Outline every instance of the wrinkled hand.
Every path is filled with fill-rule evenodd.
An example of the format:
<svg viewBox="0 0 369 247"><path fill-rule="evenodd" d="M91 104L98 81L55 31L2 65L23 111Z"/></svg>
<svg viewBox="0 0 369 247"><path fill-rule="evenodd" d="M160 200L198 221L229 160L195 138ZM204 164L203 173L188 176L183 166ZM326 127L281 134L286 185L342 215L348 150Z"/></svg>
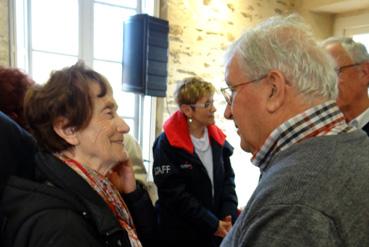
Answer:
<svg viewBox="0 0 369 247"><path fill-rule="evenodd" d="M213 234L216 236L224 238L231 229L232 227L232 217L229 215L222 220L219 220L218 227L217 231Z"/></svg>
<svg viewBox="0 0 369 247"><path fill-rule="evenodd" d="M132 192L137 189L136 188L136 182L133 169L132 163L130 159L127 159L129 160L120 163L114 167L108 175L108 177L115 187L117 188L120 193L128 193Z"/></svg>

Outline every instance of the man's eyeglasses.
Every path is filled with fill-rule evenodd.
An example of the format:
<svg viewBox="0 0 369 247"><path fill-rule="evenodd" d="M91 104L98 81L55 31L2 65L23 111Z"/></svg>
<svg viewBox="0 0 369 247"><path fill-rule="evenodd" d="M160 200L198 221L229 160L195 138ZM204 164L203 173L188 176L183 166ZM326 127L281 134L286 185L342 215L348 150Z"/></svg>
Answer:
<svg viewBox="0 0 369 247"><path fill-rule="evenodd" d="M209 101L204 103L190 104L191 107L198 108L203 108L208 109L214 106L214 101Z"/></svg>
<svg viewBox="0 0 369 247"><path fill-rule="evenodd" d="M256 79L249 81L241 83L238 84L233 86L229 86L225 88L221 88L221 91L227 103L227 104L231 106L233 101L233 96L236 89L238 87L252 83L259 81L267 77L267 75L264 75Z"/></svg>
<svg viewBox="0 0 369 247"><path fill-rule="evenodd" d="M345 69L353 67L360 65L362 64L360 63L356 63L352 64L346 65L336 68L336 70L335 68L337 75L341 75L339 74L342 73Z"/></svg>

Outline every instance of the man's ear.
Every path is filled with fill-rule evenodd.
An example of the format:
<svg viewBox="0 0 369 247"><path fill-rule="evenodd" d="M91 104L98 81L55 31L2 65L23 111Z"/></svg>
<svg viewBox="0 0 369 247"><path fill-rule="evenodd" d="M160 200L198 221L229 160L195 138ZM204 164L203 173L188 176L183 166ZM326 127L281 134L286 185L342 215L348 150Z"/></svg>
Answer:
<svg viewBox="0 0 369 247"><path fill-rule="evenodd" d="M284 76L280 71L276 70L271 70L268 74L267 79L266 77L267 83L267 94L268 92L266 103L267 111L271 113L275 112L276 111L281 107L282 107L286 99L285 100L286 94L286 90L287 82Z"/></svg>
<svg viewBox="0 0 369 247"><path fill-rule="evenodd" d="M180 107L181 112L182 112L189 118L193 117L192 116L192 114L193 110L191 106L186 104L182 104Z"/></svg>
<svg viewBox="0 0 369 247"><path fill-rule="evenodd" d="M68 143L74 146L80 143L77 137L76 132L74 127L64 127L68 125L68 121L67 119L63 117L59 117L54 121L53 126L54 131L63 139Z"/></svg>
<svg viewBox="0 0 369 247"><path fill-rule="evenodd" d="M361 66L362 66L362 70L364 78L365 78L364 83L365 81L367 88L369 85L369 62L363 62Z"/></svg>

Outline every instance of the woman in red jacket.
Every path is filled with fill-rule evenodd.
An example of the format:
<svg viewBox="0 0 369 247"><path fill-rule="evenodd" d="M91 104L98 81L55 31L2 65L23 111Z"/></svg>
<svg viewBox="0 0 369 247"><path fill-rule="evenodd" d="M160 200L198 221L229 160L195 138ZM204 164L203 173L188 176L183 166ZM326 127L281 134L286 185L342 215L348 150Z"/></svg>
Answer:
<svg viewBox="0 0 369 247"><path fill-rule="evenodd" d="M164 124L164 132L158 137L153 146L154 160L153 173L155 182L158 188L159 199L157 205L159 216L159 226L161 239L164 246L217 246L230 229L236 217L237 203L237 197L235 192L234 175L230 160L233 150L232 146L226 141L223 132L215 125L214 116L215 108L213 104L213 97L215 90L212 84L196 77L186 78L176 91L175 98L179 108Z"/></svg>

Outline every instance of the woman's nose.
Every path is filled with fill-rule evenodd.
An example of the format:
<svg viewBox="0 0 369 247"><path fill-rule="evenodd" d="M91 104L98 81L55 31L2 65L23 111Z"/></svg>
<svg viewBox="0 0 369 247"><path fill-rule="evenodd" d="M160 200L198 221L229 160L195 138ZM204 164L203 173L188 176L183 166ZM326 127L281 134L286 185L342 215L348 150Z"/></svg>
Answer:
<svg viewBox="0 0 369 247"><path fill-rule="evenodd" d="M217 110L215 106L213 105L212 104L211 111L212 112L216 112Z"/></svg>
<svg viewBox="0 0 369 247"><path fill-rule="evenodd" d="M126 122L125 122L123 118L119 117L117 118L119 118L118 127L117 126L118 131L124 133L128 133L130 129L130 128Z"/></svg>

